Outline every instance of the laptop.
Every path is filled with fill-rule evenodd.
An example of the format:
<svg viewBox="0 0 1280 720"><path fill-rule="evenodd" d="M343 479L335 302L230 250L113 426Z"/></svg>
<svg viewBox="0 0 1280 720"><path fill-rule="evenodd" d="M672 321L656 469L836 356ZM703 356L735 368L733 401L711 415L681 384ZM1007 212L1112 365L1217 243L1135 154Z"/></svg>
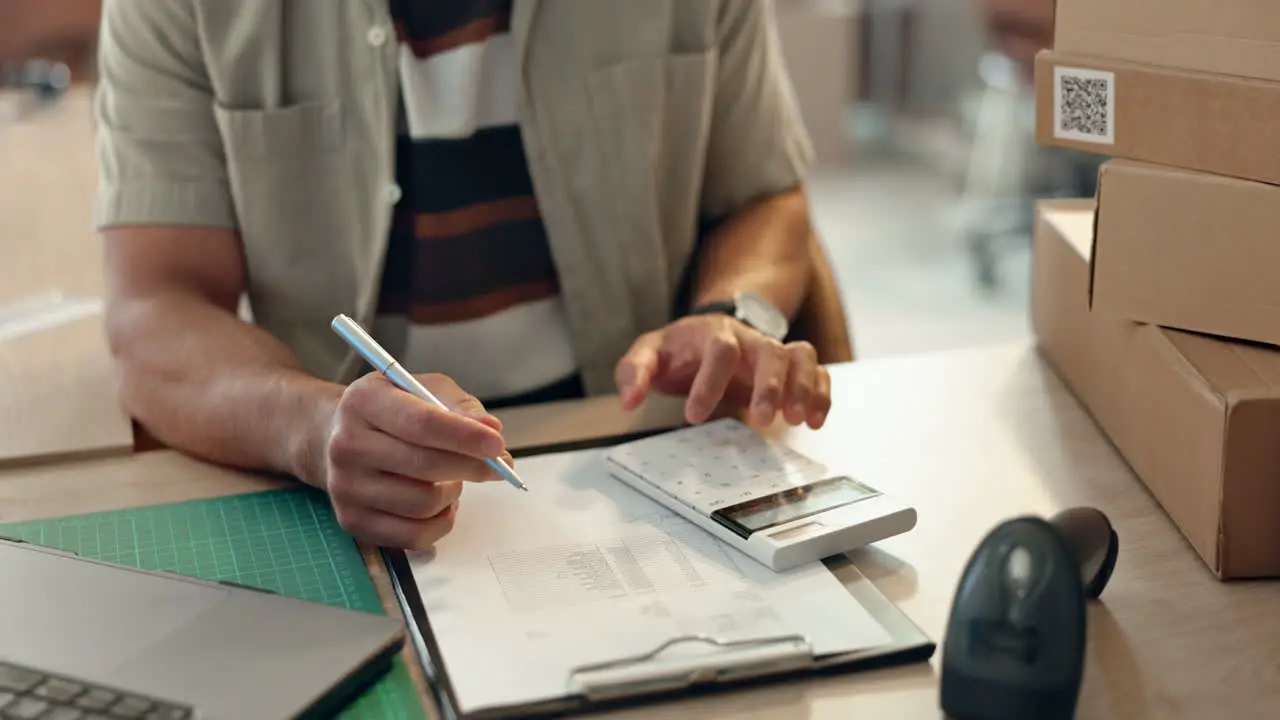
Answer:
<svg viewBox="0 0 1280 720"><path fill-rule="evenodd" d="M0 716L6 720L273 720L332 717L389 669L405 638L403 625L389 617L301 601L250 588L130 568L92 560L32 544L0 538Z"/></svg>

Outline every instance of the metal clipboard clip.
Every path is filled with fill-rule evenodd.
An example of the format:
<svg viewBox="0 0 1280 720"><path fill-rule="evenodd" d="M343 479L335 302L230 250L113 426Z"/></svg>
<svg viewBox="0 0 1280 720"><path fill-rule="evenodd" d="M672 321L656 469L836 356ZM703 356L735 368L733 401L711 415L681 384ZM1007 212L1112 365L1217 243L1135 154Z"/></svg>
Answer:
<svg viewBox="0 0 1280 720"><path fill-rule="evenodd" d="M611 700L686 689L696 685L713 684L773 675L810 666L815 661L811 644L803 635L793 634L750 639L728 640L697 634L677 637L666 641L649 652L614 660L578 666L570 672L569 691L593 701ZM694 645L701 645L701 652L692 652ZM678 653L682 645L691 652ZM678 650L667 657L668 650Z"/></svg>

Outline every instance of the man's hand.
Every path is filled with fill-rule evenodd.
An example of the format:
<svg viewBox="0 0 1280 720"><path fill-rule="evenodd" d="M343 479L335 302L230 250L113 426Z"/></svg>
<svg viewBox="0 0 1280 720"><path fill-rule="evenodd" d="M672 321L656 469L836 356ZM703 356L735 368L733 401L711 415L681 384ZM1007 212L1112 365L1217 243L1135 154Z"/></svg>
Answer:
<svg viewBox="0 0 1280 720"><path fill-rule="evenodd" d="M830 407L830 381L826 369L819 364L813 346L802 341L783 345L729 316L708 314L686 317L640 337L616 367L615 378L625 409L633 409L641 404L651 389L666 395L687 395L685 414L689 423L703 423L720 408L749 409L749 422L759 427L772 423L780 410L790 425L806 424L814 430L822 426Z"/></svg>
<svg viewBox="0 0 1280 720"><path fill-rule="evenodd" d="M341 525L358 538L382 546L425 550L452 530L463 482L500 479L482 460L499 457L511 462L503 441L500 422L486 412L478 400L459 389L449 378L439 375L419 376L419 380L454 412L443 410L400 390L379 373L370 373L346 388L334 414L325 448L326 485Z"/></svg>

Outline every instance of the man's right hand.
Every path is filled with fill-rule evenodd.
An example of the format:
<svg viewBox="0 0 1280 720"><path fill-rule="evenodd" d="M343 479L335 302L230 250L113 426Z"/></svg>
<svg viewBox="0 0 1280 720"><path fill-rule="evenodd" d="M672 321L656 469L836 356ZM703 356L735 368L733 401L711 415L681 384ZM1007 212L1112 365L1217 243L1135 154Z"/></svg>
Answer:
<svg viewBox="0 0 1280 720"><path fill-rule="evenodd" d="M329 493L341 525L364 542L401 548L427 548L451 530L462 482L497 479L482 459L506 456L500 422L447 377L429 375L418 378L451 410L444 410L403 391L379 374L369 374L347 387L311 375L283 342L260 327L237 318L237 304L248 288L247 267L238 235L227 229L145 225L111 228L104 233L107 286L107 336L120 370L123 407L162 444L220 465L288 474Z"/></svg>
<svg viewBox="0 0 1280 720"><path fill-rule="evenodd" d="M452 411L447 411L404 392L379 373L370 373L347 387L336 408L325 446L326 486L341 525L360 540L382 546L425 550L452 530L463 482L501 480L482 460L501 457L510 464L498 419L487 413L479 401L462 390L450 379L441 375L418 375L418 379Z"/></svg>

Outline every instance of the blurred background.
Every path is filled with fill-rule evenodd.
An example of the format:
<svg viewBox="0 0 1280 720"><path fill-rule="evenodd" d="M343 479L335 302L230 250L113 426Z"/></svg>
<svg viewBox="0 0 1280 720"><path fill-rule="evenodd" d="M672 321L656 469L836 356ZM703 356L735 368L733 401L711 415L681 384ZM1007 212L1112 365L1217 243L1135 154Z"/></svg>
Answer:
<svg viewBox="0 0 1280 720"><path fill-rule="evenodd" d="M1092 196L1098 159L1035 145L1030 70L1035 52L1051 43L1054 0L776 0L780 37L820 162L810 190L818 228L834 264L849 311L859 357L866 358L1017 339L1027 336L1028 282L1031 209L1034 198ZM37 123L72 85L91 85L99 0L0 0L0 85L9 88L0 93L0 176L13 177L3 166L13 154L5 139L6 125ZM66 172L92 177L92 157L66 163ZM85 177L68 178L78 186Z"/></svg>

